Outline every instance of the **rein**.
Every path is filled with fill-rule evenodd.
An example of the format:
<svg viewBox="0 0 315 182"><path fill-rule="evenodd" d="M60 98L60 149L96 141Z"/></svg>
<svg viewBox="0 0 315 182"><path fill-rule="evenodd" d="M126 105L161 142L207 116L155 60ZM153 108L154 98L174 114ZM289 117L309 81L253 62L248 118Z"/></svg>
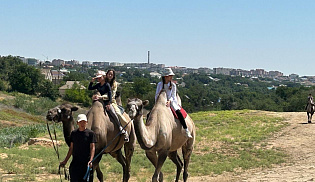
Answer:
<svg viewBox="0 0 315 182"><path fill-rule="evenodd" d="M54 121L54 126L53 130L56 143L56 146L53 140L53 138L51 134L50 128L47 120L46 120L47 121L46 123L49 135L51 140L53 144L53 146L58 158L58 162L60 163L60 157L58 148L57 141L55 126L55 122ZM70 178L69 174L68 176L67 174L65 166L64 168L65 180L69 180ZM61 174L60 170L61 166L59 165L58 173L60 177L61 182L62 182Z"/></svg>
<svg viewBox="0 0 315 182"><path fill-rule="evenodd" d="M94 156L93 160L90 162L94 163L92 162L96 160L95 159L99 157L106 149L108 147L109 147L116 138L121 135L121 133L127 126L127 124L128 126L130 122L134 120L133 119L131 120L124 126L122 130L118 132L114 138L101 150L96 156ZM89 165L87 169L87 170L83 179L87 181L89 181L90 172L92 169Z"/></svg>

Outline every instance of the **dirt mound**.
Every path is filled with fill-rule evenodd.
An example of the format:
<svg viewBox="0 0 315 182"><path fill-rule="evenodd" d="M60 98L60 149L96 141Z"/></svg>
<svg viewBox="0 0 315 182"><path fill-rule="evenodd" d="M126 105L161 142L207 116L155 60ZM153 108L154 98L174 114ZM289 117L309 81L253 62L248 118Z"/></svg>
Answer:
<svg viewBox="0 0 315 182"><path fill-rule="evenodd" d="M28 145L34 145L49 146L53 146L53 142L56 146L56 143L59 147L62 143L62 141L58 141L54 140L53 141L49 139L45 138L30 138L28 142Z"/></svg>

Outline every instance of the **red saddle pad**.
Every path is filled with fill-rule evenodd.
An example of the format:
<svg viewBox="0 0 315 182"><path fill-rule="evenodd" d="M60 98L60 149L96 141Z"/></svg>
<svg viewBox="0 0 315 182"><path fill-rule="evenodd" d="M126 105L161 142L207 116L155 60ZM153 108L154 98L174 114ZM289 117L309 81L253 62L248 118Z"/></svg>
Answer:
<svg viewBox="0 0 315 182"><path fill-rule="evenodd" d="M184 120L187 116L187 112L180 106L181 110L180 108L180 111L182 114L184 118ZM176 119L178 119L178 117L175 111L172 107L170 107L173 114Z"/></svg>

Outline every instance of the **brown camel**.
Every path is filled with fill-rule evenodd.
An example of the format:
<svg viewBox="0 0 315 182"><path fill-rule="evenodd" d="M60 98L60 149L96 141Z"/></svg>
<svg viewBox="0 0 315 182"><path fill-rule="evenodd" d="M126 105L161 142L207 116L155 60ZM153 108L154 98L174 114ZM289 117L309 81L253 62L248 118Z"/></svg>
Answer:
<svg viewBox="0 0 315 182"><path fill-rule="evenodd" d="M169 107L166 107L166 92L162 90L150 114L149 119L148 117L145 125L143 122L143 106L147 105L149 101L143 101L137 98L133 99L128 99L127 109L129 113L130 118L134 119L135 130L138 142L143 150L144 149L147 157L155 167L155 171L151 181L163 181L163 175L161 171L162 166L167 157L167 156L174 162L177 167L176 182L178 181L183 165L184 165L183 180L186 182L188 177L188 167L193 148L195 137L195 126L191 118L188 115L185 120L193 138L187 138L184 130L178 119L175 119ZM184 164L182 162L176 151L181 148L182 150Z"/></svg>
<svg viewBox="0 0 315 182"><path fill-rule="evenodd" d="M123 169L123 182L129 181L130 175L130 168L131 158L133 154L136 140L135 137L134 127L132 122L129 123L125 129L129 135L129 142L125 143L124 141L124 137L120 136L113 140L115 136L119 133L119 129L116 123L109 119L108 115L104 113L103 105L99 101L95 101L92 106L87 115L88 121L87 127L95 132L97 138L97 142L95 148L95 155L99 154L105 146L112 142L106 149L103 153L108 153L118 161L122 165ZM46 118L51 121L58 122L62 122L63 126L63 132L65 140L68 146L70 145L70 134L74 129L74 121L73 117L72 112L79 109L69 104L63 104L58 107L49 110ZM101 182L103 181L103 174L100 169L99 165L102 155L100 155L93 163L93 173L96 169L97 177ZM122 154L121 149L124 145L125 157ZM128 114L124 113L124 116L129 120Z"/></svg>

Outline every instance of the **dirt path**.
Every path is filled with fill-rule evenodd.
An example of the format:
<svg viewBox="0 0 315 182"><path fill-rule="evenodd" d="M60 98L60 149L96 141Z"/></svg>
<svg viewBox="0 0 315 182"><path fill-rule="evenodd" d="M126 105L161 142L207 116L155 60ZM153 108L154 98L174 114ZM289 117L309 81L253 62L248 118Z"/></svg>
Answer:
<svg viewBox="0 0 315 182"><path fill-rule="evenodd" d="M288 112L282 113L268 112L268 114L285 118L290 125L280 132L276 134L268 140L268 147L272 148L273 147L280 148L286 152L290 156L290 160L289 164L278 166L268 169L261 170L259 169L254 169L243 172L237 176L229 173L213 177L208 176L198 177L192 177L188 179L191 181L206 181L219 182L229 181L252 182L260 181L261 182L290 182L294 181L296 182L315 181L315 145L314 141L315 133L315 124L307 124L307 117L305 112Z"/></svg>

